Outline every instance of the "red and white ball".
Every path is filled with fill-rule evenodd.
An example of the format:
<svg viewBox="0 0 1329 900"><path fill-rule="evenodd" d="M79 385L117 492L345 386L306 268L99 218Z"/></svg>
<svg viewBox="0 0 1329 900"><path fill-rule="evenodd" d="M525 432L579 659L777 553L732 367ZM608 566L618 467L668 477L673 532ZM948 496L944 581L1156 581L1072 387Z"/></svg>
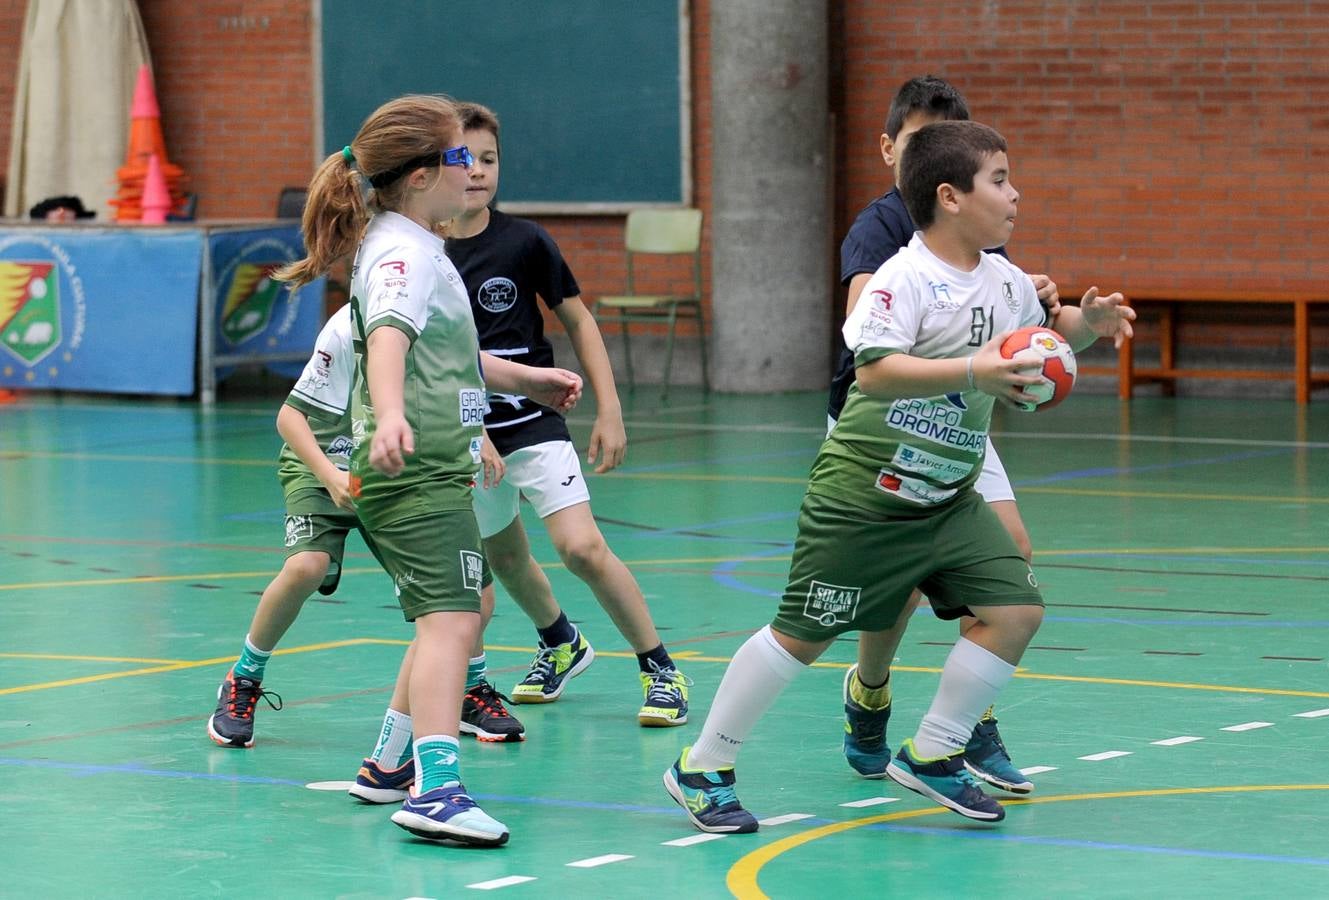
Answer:
<svg viewBox="0 0 1329 900"><path fill-rule="evenodd" d="M1048 327L1032 326L1017 330L1007 337L1000 348L1003 357L1029 363L1023 371L1036 370L1041 376L1041 382L1023 387L1024 392L1037 397L1037 402L1020 404L1020 408L1029 412L1050 409L1064 400L1071 392L1076 380L1077 364L1073 349L1063 336Z"/></svg>

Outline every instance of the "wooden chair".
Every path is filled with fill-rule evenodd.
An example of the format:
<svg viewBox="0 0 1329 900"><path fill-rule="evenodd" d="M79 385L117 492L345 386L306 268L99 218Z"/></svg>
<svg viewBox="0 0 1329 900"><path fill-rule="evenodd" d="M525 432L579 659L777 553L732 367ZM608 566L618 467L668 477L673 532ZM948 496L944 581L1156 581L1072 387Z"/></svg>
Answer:
<svg viewBox="0 0 1329 900"><path fill-rule="evenodd" d="M663 374L664 396L668 395L677 322L681 319L694 319L701 348L702 378L703 389L709 391L707 344L702 304L701 249L702 211L696 209L647 209L630 212L627 218L625 233L627 271L625 295L599 297L593 311L600 323L618 322L623 337L625 362L629 389L635 389L630 340L630 326L634 323L648 322L667 324L667 333ZM689 255L692 261L693 285L691 293L683 295L636 293L636 268L643 255Z"/></svg>

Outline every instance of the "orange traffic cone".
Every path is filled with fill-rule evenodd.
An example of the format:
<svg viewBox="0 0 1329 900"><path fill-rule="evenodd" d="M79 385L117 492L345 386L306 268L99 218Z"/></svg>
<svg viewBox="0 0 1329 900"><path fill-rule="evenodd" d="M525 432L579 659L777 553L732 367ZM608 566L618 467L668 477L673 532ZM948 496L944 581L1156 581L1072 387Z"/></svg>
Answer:
<svg viewBox="0 0 1329 900"><path fill-rule="evenodd" d="M168 161L160 121L160 110L155 93L150 70L146 64L139 69L131 111L130 137L124 164L117 171L120 186L116 196L108 202L117 209L116 221L138 221L143 215L143 196L150 157L156 155L171 201L168 210L182 205L184 198L182 183L185 179L183 170Z"/></svg>
<svg viewBox="0 0 1329 900"><path fill-rule="evenodd" d="M167 214L172 207L171 198L158 156L154 153L149 157L142 195L142 221L146 224L165 224Z"/></svg>

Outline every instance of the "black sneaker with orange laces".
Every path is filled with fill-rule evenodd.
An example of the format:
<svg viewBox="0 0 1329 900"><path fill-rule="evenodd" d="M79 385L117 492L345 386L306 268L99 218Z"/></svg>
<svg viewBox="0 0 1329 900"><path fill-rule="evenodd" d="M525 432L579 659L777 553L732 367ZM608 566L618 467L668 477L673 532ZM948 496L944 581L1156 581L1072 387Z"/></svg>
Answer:
<svg viewBox="0 0 1329 900"><path fill-rule="evenodd" d="M219 688L216 710L208 722L208 734L214 742L224 747L248 748L253 746L254 718L257 702L261 698L274 710L282 709L282 700L279 694L262 690L260 681L244 677L235 678L233 670L228 672Z"/></svg>
<svg viewBox="0 0 1329 900"><path fill-rule="evenodd" d="M474 735L478 740L488 742L516 742L525 740L524 726L505 707L506 698L485 679L481 679L476 687L469 689L464 696L461 714L460 733Z"/></svg>

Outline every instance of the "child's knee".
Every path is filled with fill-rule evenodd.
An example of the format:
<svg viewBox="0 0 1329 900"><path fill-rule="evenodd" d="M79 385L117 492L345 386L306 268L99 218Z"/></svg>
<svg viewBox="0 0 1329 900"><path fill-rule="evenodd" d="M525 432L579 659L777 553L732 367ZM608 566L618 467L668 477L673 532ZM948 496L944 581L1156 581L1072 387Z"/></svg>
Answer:
<svg viewBox="0 0 1329 900"><path fill-rule="evenodd" d="M556 548L562 560L569 570L579 575L596 571L603 566L608 557L609 551L603 536L597 531L592 535L583 535L562 543Z"/></svg>
<svg viewBox="0 0 1329 900"><path fill-rule="evenodd" d="M287 558L283 568L288 576L310 586L311 590L318 587L327 575L331 560L330 555L322 551L302 551Z"/></svg>

